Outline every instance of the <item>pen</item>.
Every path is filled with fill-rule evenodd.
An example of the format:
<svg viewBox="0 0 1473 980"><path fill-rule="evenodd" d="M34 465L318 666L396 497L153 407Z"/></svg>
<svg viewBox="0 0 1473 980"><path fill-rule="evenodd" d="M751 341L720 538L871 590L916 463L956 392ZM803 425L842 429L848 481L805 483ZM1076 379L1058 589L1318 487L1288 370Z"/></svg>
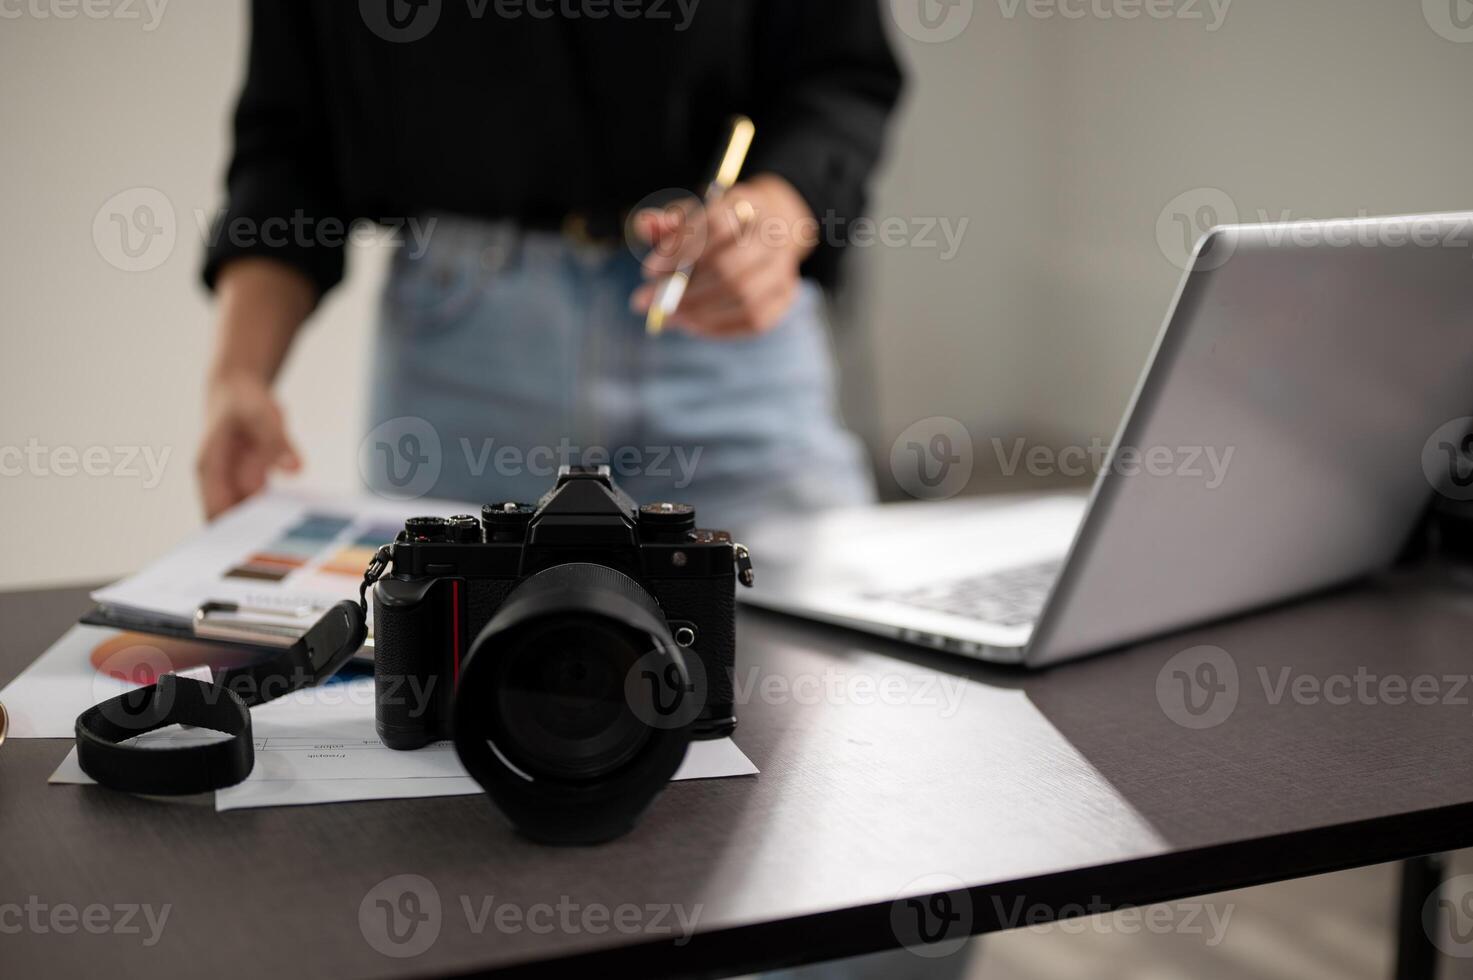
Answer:
<svg viewBox="0 0 1473 980"><path fill-rule="evenodd" d="M747 116L737 116L732 119L729 138L715 175L703 190L703 201L708 211L737 181L755 135L755 125ZM657 289L647 315L646 326L648 335L657 335L662 332L667 321L677 310L689 284L695 261L693 257L682 262L673 274L663 281Z"/></svg>

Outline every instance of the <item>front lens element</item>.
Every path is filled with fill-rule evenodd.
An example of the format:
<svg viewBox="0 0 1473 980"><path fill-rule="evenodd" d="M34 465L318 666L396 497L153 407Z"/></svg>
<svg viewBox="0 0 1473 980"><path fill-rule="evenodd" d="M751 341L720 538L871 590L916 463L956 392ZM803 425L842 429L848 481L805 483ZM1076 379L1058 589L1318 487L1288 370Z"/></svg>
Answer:
<svg viewBox="0 0 1473 980"><path fill-rule="evenodd" d="M691 739L691 726L680 712L691 683L685 654L676 646L658 602L637 582L611 567L593 563L565 563L536 572L514 587L481 629L462 663L452 711L452 735L461 761L514 826L533 839L553 843L593 843L624 835L678 769Z"/></svg>
<svg viewBox="0 0 1473 980"><path fill-rule="evenodd" d="M653 641L620 623L590 614L535 619L508 636L500 651L494 711L487 713L488 735L511 763L531 776L573 780L597 779L619 770L638 754L651 734L626 699L625 679Z"/></svg>

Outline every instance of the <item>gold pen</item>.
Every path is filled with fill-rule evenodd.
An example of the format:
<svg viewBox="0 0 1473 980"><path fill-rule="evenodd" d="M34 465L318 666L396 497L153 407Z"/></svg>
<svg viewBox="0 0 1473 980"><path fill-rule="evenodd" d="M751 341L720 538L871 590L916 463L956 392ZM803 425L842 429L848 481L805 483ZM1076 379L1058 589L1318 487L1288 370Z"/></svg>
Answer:
<svg viewBox="0 0 1473 980"><path fill-rule="evenodd" d="M708 210L737 182L755 135L755 125L747 116L735 116L732 121L728 141L715 175L705 188L703 194L703 203ZM657 289L647 315L646 327L648 335L657 335L662 332L669 317L676 312L688 286L695 263L692 257L682 262L673 274L664 280Z"/></svg>

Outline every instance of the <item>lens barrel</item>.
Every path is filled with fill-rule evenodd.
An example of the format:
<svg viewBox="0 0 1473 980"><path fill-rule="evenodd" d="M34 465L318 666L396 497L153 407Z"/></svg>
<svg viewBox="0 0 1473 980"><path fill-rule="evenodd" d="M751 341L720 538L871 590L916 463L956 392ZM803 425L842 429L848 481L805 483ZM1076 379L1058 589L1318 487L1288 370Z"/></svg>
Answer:
<svg viewBox="0 0 1473 980"><path fill-rule="evenodd" d="M530 838L555 843L593 843L626 833L682 763L690 738L692 685L686 662L656 602L636 581L611 567L590 563L558 565L528 577L511 592L475 640L463 662L452 713L452 733L462 762L516 827Z"/></svg>

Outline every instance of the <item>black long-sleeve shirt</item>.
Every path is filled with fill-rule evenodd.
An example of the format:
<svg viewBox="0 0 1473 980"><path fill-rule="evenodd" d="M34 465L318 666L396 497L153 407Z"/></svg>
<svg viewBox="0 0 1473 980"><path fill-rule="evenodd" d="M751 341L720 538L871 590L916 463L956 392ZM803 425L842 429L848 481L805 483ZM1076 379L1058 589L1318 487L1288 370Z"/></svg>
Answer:
<svg viewBox="0 0 1473 980"><path fill-rule="evenodd" d="M207 253L205 280L211 287L221 266L242 254L270 255L301 269L325 293L344 275L343 229L355 219L402 221L428 213L453 213L554 228L567 214L618 215L662 188L697 188L718 153L730 115L746 112L758 126L746 173L773 172L792 182L817 217L836 229L858 216L902 80L875 0L326 0L253 0L248 72L235 117L228 206ZM842 235L827 234L804 272L833 284Z"/></svg>

